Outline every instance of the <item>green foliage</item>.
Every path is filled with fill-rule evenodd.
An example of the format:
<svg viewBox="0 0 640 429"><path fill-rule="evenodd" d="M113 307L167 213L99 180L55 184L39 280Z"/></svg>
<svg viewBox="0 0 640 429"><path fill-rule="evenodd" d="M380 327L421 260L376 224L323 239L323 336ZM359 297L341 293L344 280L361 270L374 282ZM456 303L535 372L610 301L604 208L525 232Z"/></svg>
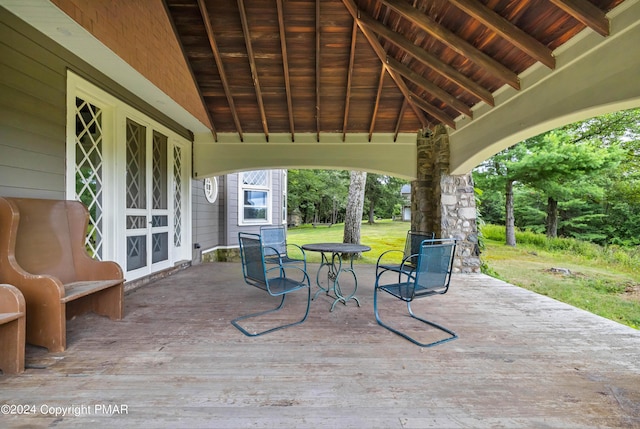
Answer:
<svg viewBox="0 0 640 429"><path fill-rule="evenodd" d="M475 185L482 191L477 208L488 223L505 224L505 186L507 180L514 180L514 211L515 225L521 229L586 240L602 245L615 244L630 246L640 245L640 108L603 115L563 127L526 140L493 156L476 169L473 174ZM547 231L549 217L557 219L556 231ZM557 207L548 202L557 202Z"/></svg>
<svg viewBox="0 0 640 429"><path fill-rule="evenodd" d="M550 238L545 235L531 231L523 231L516 229L516 240L519 246L526 248L533 248L538 251L546 251L558 254L569 254L576 255L591 260L601 261L608 264L634 269L640 269L640 247L629 248L613 245L605 246L601 246L591 242L572 238ZM480 228L482 235L485 239L503 243L505 242L505 230L504 226L486 224Z"/></svg>

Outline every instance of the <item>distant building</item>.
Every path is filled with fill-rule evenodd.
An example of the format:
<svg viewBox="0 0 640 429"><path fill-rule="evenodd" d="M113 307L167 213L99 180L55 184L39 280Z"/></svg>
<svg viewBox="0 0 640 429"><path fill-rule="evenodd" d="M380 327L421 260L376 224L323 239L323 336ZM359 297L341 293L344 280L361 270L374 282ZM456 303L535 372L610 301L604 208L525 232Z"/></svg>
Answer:
<svg viewBox="0 0 640 429"><path fill-rule="evenodd" d="M401 217L402 221L411 221L411 184L406 184L402 186L401 191L400 191L404 201L403 204Z"/></svg>

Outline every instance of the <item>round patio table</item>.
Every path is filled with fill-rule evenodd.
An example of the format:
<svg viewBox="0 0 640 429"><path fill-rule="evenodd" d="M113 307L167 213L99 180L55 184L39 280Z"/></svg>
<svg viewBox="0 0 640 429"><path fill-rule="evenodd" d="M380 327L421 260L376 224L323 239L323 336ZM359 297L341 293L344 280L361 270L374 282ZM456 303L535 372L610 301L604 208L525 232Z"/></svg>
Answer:
<svg viewBox="0 0 640 429"><path fill-rule="evenodd" d="M355 300L358 306L361 304L355 295L357 290L358 283L356 274L353 268L353 258L355 254L372 250L369 246L357 244L341 243L314 243L302 245L302 249L308 251L321 252L321 263L316 276L316 282L320 290L317 291L313 298L315 300L320 293L324 291L329 296L332 291L334 300L330 311L332 312L337 302L341 302L345 305L351 299ZM354 287L352 293L345 295L340 285L339 279L341 275L348 275L344 273L352 274L354 281ZM349 254L350 263L347 267L343 267L342 254ZM325 288L320 281L325 275L326 270L326 274L327 284ZM330 258L326 255L331 254Z"/></svg>

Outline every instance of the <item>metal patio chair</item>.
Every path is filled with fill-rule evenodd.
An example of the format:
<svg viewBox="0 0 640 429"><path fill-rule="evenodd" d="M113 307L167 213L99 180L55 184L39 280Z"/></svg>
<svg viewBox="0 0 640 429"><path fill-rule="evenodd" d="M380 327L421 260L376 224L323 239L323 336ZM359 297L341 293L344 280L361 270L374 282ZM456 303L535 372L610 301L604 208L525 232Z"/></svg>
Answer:
<svg viewBox="0 0 640 429"><path fill-rule="evenodd" d="M435 238L435 233L431 232L408 231L406 237L404 250L394 249L388 250L382 253L377 260L376 269L376 276L385 271L391 271L399 273L412 272L415 268L417 261L417 256L420 252L420 245L425 240L431 240ZM389 256L398 253L402 253L402 261L399 263L389 263L384 261L390 259Z"/></svg>
<svg viewBox="0 0 640 429"><path fill-rule="evenodd" d="M282 225L276 226L269 225L260 227L260 234L262 239L262 243L264 247L265 262L269 264L277 264L281 265L288 264L301 264L306 272L306 256L305 252L300 246L291 243L287 243L286 236L286 227Z"/></svg>
<svg viewBox="0 0 640 429"><path fill-rule="evenodd" d="M456 245L456 241L452 239L436 239L432 240L423 240L420 247L415 268L410 271L401 266L398 280L390 283L384 283L382 279L389 270L378 271L378 266L374 291L374 312L377 323L387 329L422 347L431 347L458 338L456 333L440 325L415 315L411 307L411 302L416 299L447 293L449 288ZM406 302L409 314L412 318L436 328L448 334L447 338L429 343L422 343L409 335L383 322L379 314L379 299L378 295L381 291L385 292L400 300ZM396 280L395 276L389 278ZM405 265L405 261L400 265Z"/></svg>
<svg viewBox="0 0 640 429"><path fill-rule="evenodd" d="M302 323L308 317L311 299L309 276L305 270L297 266L279 264L268 269L265 260L265 250L259 234L238 233L241 255L243 276L246 283L265 291L271 296L281 298L280 303L276 308L239 317L230 322L246 336L257 336ZM283 307L286 295L302 289L307 289L307 301L304 316L300 320L253 333L241 326L239 322L247 319L254 318L278 311ZM288 272L294 274L289 277Z"/></svg>

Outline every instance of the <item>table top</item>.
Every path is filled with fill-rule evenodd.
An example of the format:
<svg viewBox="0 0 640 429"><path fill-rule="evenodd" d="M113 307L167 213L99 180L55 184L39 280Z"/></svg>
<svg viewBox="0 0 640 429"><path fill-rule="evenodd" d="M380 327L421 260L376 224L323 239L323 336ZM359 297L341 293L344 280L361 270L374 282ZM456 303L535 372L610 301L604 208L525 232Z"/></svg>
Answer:
<svg viewBox="0 0 640 429"><path fill-rule="evenodd" d="M366 252L372 250L369 246L357 244L343 243L313 243L309 244L301 245L302 249L310 251L326 252L341 253L353 253Z"/></svg>

